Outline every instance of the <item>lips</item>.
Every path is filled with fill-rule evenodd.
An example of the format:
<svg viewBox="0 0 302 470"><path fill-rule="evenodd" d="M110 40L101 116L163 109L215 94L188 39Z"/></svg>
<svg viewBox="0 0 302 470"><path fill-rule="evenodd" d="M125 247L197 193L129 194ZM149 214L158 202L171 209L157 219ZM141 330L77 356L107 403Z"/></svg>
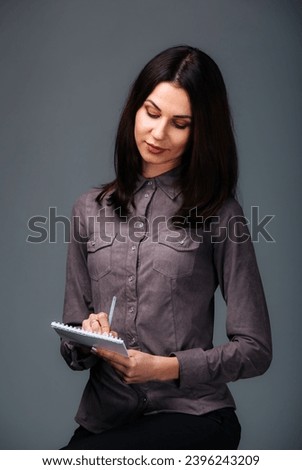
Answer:
<svg viewBox="0 0 302 470"><path fill-rule="evenodd" d="M165 151L167 149L159 147L152 144L148 142L146 142L147 147L149 152L155 154L159 154Z"/></svg>

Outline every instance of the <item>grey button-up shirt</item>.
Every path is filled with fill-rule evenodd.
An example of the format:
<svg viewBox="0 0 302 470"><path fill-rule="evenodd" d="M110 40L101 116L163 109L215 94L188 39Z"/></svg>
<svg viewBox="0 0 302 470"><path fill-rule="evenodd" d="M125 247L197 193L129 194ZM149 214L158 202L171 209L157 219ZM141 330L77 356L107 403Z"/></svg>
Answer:
<svg viewBox="0 0 302 470"><path fill-rule="evenodd" d="M118 296L111 329L117 331L129 349L134 348L151 354L177 357L180 365L180 379L163 382L155 381L137 385L126 385L107 363L91 354L85 355L73 344L62 340L61 353L70 367L77 370L90 368L90 375L75 420L91 432L99 432L129 420L142 413L175 411L192 414L201 414L224 407L236 407L227 385L228 382L259 375L265 372L271 362L271 336L266 304L253 247L240 205L233 199L227 200L211 224L205 230L200 223L196 228L171 228L171 219L181 204L181 192L175 185L175 170L152 179L139 178L135 194L135 205L127 219L122 219L104 199L101 207L95 200L99 190L92 190L79 198L73 207L73 229L68 251L66 288L63 321L70 324L80 324L92 312L109 311L113 295ZM218 285L226 302L226 330L229 342L213 347L214 293Z"/></svg>

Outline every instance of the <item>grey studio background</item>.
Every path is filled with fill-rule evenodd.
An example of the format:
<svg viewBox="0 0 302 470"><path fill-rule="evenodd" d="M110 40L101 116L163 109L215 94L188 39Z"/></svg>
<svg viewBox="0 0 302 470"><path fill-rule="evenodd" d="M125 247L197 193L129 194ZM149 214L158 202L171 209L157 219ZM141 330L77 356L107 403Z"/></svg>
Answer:
<svg viewBox="0 0 302 470"><path fill-rule="evenodd" d="M239 199L249 219L252 206L259 206L259 219L271 214L275 216L266 227L276 242L269 243L260 235L255 247L270 312L274 344L274 358L270 369L264 376L235 383L230 386L237 402L242 431L241 449L302 449L301 310L301 88L302 10L300 1L258 0L0 0L0 72L1 244L1 328L0 449L57 449L66 443L76 426L73 420L88 373L71 372L59 354L59 339L49 326L51 321L61 319L64 292L66 245L63 217L69 217L73 202L84 191L113 177L112 158L116 126L129 85L146 61L166 47L186 43L199 47L211 55L221 68L228 88L236 131L240 162ZM42 217L40 226L47 230L48 238L42 243L28 243L26 237L35 235L28 227L28 220L37 214ZM216 342L224 341L224 307L218 294ZM49 225L50 208L54 208L52 214L58 217L50 240Z"/></svg>

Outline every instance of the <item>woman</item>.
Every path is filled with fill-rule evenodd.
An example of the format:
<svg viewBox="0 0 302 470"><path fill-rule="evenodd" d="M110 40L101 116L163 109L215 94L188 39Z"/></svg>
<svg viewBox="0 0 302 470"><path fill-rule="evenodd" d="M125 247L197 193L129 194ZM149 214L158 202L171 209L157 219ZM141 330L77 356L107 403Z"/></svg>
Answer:
<svg viewBox="0 0 302 470"><path fill-rule="evenodd" d="M237 156L225 86L219 69L210 57L196 48L181 46L168 49L159 54L145 66L132 87L118 126L115 153L116 179L99 190L92 190L79 198L73 209L73 235L68 252L66 289L63 322L101 333L116 332L127 344L129 358L101 349L91 351L65 341L61 345L62 355L71 368L77 370L90 369L90 375L76 417L79 426L66 449L237 449L240 438L240 425L235 413L235 403L226 384L237 379L256 376L265 372L271 362L271 335L265 299L253 248L242 210L235 198L237 175ZM213 347L214 292L219 285L227 305L226 329L229 342ZM118 298L111 326L107 314L113 295Z"/></svg>

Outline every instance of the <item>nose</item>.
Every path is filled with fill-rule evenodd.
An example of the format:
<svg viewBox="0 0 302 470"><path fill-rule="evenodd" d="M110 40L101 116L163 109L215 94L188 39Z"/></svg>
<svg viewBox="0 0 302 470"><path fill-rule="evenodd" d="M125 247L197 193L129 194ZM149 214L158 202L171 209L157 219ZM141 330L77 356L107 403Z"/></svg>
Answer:
<svg viewBox="0 0 302 470"><path fill-rule="evenodd" d="M165 138L166 134L166 123L164 120L160 119L158 119L154 124L153 128L151 132L151 133L155 140L162 140Z"/></svg>

